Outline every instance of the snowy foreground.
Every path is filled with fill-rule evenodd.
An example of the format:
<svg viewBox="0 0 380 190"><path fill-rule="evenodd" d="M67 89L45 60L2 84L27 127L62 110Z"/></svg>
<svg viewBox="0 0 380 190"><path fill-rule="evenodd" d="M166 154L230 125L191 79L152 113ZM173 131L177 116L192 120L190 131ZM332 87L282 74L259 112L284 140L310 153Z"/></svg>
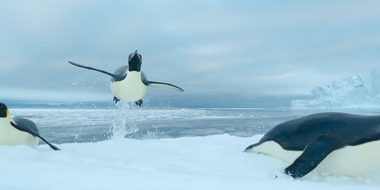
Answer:
<svg viewBox="0 0 380 190"><path fill-rule="evenodd" d="M380 171L365 175L352 178L337 176L327 176L314 171L301 180L295 180L281 173L287 164L277 159L268 156L242 152L247 146L258 141L262 136L256 136L248 138L237 137L226 135L216 135L214 136L151 140L120 139L91 143L74 143L57 145L63 151L53 151L46 145L42 145L35 149L25 146L10 147L6 146L0 146L0 189L24 190L43 189L55 190L66 189L103 189L129 189L180 190L189 189L194 190L209 189L292 189L324 190L331 189L380 189Z"/></svg>

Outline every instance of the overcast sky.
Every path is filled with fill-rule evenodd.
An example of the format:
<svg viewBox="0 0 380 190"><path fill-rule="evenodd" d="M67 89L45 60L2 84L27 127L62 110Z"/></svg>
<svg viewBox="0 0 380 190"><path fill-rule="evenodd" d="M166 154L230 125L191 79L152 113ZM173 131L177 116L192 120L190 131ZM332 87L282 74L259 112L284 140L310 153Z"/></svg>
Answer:
<svg viewBox="0 0 380 190"><path fill-rule="evenodd" d="M149 80L172 83L185 89L184 93L165 89L149 88L145 101L157 104L199 107L261 107L290 105L290 99L305 98L312 98L310 90L317 86L325 86L334 80L343 78L380 68L380 0L329 0L307 1L260 0L232 1L202 0L183 1L177 0L140 0L132 1L62 0L54 1L0 0L0 102L63 102L112 101L113 96L110 90L110 76L72 66L66 61L70 60L112 72L120 66L127 64L128 55L136 50L143 56L142 69Z"/></svg>

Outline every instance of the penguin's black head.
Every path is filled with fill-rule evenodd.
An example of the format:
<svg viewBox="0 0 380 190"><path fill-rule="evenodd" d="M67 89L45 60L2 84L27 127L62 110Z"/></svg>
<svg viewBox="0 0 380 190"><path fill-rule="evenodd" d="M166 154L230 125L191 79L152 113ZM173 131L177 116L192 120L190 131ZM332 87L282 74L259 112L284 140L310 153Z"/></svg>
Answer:
<svg viewBox="0 0 380 190"><path fill-rule="evenodd" d="M135 71L139 72L141 71L142 57L139 53L138 55L137 49L135 52L129 55L128 66L128 70L131 71Z"/></svg>
<svg viewBox="0 0 380 190"><path fill-rule="evenodd" d="M0 118L6 118L7 117L9 113L6 105L2 103L0 103Z"/></svg>

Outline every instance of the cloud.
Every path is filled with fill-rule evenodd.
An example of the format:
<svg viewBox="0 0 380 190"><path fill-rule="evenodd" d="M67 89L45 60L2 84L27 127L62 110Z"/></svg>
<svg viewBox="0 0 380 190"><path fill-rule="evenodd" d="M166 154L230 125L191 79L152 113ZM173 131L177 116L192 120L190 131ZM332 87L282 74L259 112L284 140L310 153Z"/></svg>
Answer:
<svg viewBox="0 0 380 190"><path fill-rule="evenodd" d="M4 101L5 100L33 101L40 102L61 102L94 101L105 100L107 99L112 100L112 93L100 92L79 91L81 90L75 91L64 90L46 89L20 88L1 86L1 88L7 90L3 90L0 96L0 100Z"/></svg>
<svg viewBox="0 0 380 190"><path fill-rule="evenodd" d="M5 1L0 3L0 21L2 25L0 32L0 74L5 80L0 81L0 89L7 92L0 94L0 98L11 98L35 101L39 98L38 94L51 94L51 99L64 100L67 93L82 93L90 99L108 101L109 87L109 77L95 72L77 68L66 62L71 60L111 72L120 66L126 64L128 55L137 49L143 56L143 70L150 80L172 83L185 88L185 96L209 97L237 95L242 97L305 96L315 85L324 86L333 80L376 69L380 61L378 54L380 50L380 32L379 14L380 3L376 1L320 1L316 2L302 1L242 1L238 3L229 1L179 1L175 0L159 1L78 1ZM161 93L169 92L153 89L150 98L161 97ZM78 75L84 79L81 83L72 86L73 80L79 80ZM72 96L71 99L82 100L81 96ZM26 96L30 90L32 96Z"/></svg>

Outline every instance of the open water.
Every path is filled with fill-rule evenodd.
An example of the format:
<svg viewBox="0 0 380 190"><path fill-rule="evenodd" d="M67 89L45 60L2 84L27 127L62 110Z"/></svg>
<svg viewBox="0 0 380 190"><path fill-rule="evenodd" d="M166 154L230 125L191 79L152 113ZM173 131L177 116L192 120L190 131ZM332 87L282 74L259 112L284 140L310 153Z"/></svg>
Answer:
<svg viewBox="0 0 380 190"><path fill-rule="evenodd" d="M155 109L131 107L128 103L118 106L113 109L10 109L11 115L23 117L31 120L35 122L40 130L40 134L50 142L59 144L66 143L72 143L95 142L116 138L153 139L204 136L220 134L228 134L241 137L249 137L259 134L263 134L278 124L293 119L315 113L326 112L341 112L365 115L380 115L380 110L376 109L345 109L337 110L315 109L288 109L286 108L266 109L183 109L165 108Z"/></svg>

